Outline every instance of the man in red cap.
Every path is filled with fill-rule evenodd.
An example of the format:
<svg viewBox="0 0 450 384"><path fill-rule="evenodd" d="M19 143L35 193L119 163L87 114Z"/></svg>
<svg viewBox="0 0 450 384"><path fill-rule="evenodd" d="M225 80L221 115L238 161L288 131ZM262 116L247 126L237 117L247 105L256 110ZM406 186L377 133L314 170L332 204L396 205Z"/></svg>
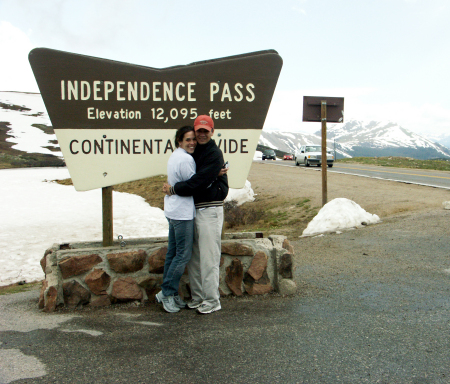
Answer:
<svg viewBox="0 0 450 384"><path fill-rule="evenodd" d="M194 240L192 256L190 261L187 265L188 269L192 299L187 305L201 314L209 314L221 309L219 289L219 269L221 253L221 239L223 220L223 202L228 193L228 182L226 173L218 176L224 165L223 153L218 147L212 137L214 133L214 123L209 115L199 115L194 122L194 126L197 145L193 154L196 165L196 173L189 180L177 183L173 186L165 185L163 191L171 195L176 194L182 196L193 196L196 210L194 229Z"/></svg>

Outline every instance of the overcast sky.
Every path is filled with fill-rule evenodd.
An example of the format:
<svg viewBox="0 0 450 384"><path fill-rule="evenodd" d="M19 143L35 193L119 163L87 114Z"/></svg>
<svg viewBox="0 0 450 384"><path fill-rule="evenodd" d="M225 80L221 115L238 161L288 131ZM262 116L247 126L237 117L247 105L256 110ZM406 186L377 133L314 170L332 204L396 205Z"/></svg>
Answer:
<svg viewBox="0 0 450 384"><path fill-rule="evenodd" d="M144 0L0 0L0 91L38 91L28 60L28 52L35 47L44 47L159 68L268 49L275 49L283 59L283 67L264 129L312 132L320 129L319 123L301 124L303 95L345 97L345 121L354 118L362 120L393 121L412 131L422 134L450 133L450 0L230 0L226 1Z"/></svg>

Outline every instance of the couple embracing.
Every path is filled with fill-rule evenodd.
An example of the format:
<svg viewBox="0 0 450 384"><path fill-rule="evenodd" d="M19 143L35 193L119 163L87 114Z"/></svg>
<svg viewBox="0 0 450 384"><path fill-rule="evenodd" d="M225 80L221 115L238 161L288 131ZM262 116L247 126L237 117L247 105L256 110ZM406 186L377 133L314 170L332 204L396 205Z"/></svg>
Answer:
<svg viewBox="0 0 450 384"><path fill-rule="evenodd" d="M169 224L168 250L166 256L161 290L156 296L157 302L162 303L165 310L171 313L177 312L182 308L196 309L199 314L209 314L221 309L219 289L219 268L221 253L221 238L223 222L223 202L228 193L227 168L224 168L223 154L212 138L214 131L214 122L207 114L196 117L193 127L185 126L178 129L175 138L176 149L169 159L167 167L168 183L164 184L163 191L166 195L164 202L164 212ZM192 299L187 304L178 294L179 282L187 264Z"/></svg>

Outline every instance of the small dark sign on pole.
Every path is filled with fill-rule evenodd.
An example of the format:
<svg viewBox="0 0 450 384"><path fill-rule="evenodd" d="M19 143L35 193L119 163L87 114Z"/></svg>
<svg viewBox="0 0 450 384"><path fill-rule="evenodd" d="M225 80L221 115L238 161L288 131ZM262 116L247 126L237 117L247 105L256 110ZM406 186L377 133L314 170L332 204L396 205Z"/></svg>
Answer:
<svg viewBox="0 0 450 384"><path fill-rule="evenodd" d="M321 162L322 170L322 206L327 203L327 153L326 142L327 138L326 131L326 122L342 123L344 115L344 98L332 97L322 97L304 96L303 105L303 122L321 122L322 124L321 136L322 146Z"/></svg>
<svg viewBox="0 0 450 384"><path fill-rule="evenodd" d="M326 97L308 96L304 96L303 103L303 122L322 122L321 110L322 102L325 99L327 108L327 114L326 121L330 122L339 123L343 123L344 113L344 98L336 97Z"/></svg>

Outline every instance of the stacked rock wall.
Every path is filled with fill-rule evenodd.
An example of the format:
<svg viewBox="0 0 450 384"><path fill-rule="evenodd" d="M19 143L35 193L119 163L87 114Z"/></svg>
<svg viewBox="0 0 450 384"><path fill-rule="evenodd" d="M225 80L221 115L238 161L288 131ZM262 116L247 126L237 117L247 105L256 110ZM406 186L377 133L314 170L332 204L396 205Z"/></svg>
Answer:
<svg viewBox="0 0 450 384"><path fill-rule="evenodd" d="M168 238L147 238L129 241L125 248L115 244L110 247L104 247L98 242L91 242L67 244L55 244L45 252L41 265L46 275L40 294L39 306L47 311L54 311L59 305L74 308L85 305L96 306L106 306L114 303L128 301L152 301L161 286ZM240 296L244 294L257 295L276 291L282 294L293 294L297 288L292 280L293 268L292 264L293 248L284 236L271 236L264 238L257 233L244 233L242 234L227 234L222 242L222 253L220 265L220 292L222 296L231 295ZM180 283L180 295L189 299L189 280L186 272Z"/></svg>

